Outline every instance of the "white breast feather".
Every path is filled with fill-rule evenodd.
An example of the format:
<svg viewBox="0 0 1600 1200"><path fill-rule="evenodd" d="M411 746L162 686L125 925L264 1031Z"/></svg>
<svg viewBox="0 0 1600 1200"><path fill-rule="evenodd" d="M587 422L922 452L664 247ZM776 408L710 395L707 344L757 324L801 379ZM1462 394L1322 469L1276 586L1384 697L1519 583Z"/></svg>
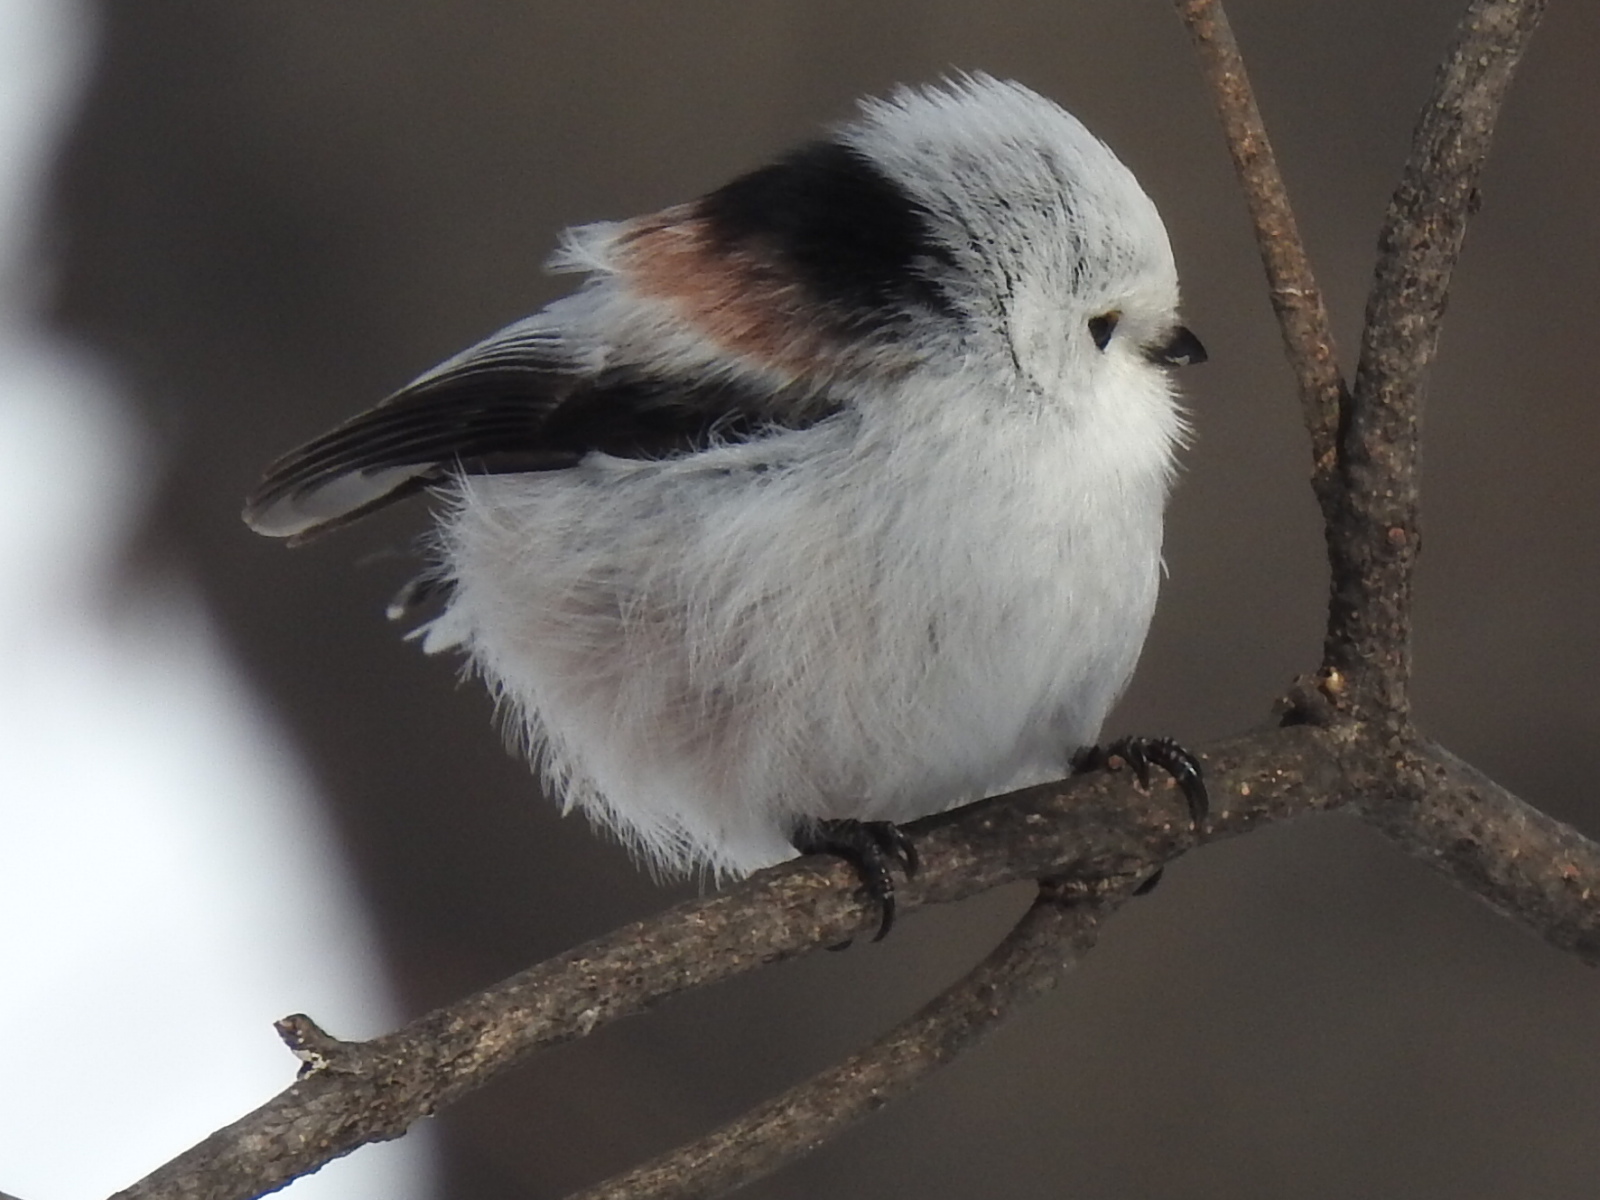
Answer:
<svg viewBox="0 0 1600 1200"><path fill-rule="evenodd" d="M1158 582L1162 511L1181 423L1159 372L1147 371L1142 390L1120 380L1114 412L1081 402L1068 414L1017 403L958 376L895 403L868 406L813 428L660 463L594 456L560 476L463 477L441 530L441 554L458 590L431 634L431 646L460 643L494 690L555 794L611 829L660 872L742 873L793 855L788 838L801 817L914 818L1063 768L1072 752L1090 741L1131 673L1153 609Z"/></svg>

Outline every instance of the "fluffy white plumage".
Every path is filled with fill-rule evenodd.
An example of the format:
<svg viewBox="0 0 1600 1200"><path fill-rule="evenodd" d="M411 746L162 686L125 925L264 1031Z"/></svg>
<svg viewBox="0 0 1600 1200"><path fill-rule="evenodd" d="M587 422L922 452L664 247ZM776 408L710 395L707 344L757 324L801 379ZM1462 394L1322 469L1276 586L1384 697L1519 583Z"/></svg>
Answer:
<svg viewBox="0 0 1600 1200"><path fill-rule="evenodd" d="M407 390L517 358L557 359L594 378L621 364L647 365L652 375L776 397L748 437L712 433L689 452L645 457L590 450L556 469L494 474L455 469L429 480L445 495L436 538L437 576L451 584L447 606L423 631L429 651L458 646L493 690L554 795L613 831L659 871L737 874L792 856L795 832L818 818L905 820L1065 770L1074 751L1092 742L1135 667L1157 597L1164 507L1185 427L1164 368L1204 354L1177 319L1178 284L1167 236L1153 204L1113 153L1058 106L1018 85L978 76L873 102L831 138L910 206L919 230L910 291L878 299L893 319L874 322L804 281L820 273L791 227L717 240L687 210L575 231L560 264L588 275L580 290L449 362ZM263 531L296 534L370 502L423 467L365 462L250 514ZM347 494L351 480L378 479L370 494ZM786 422L785 406L815 414Z"/></svg>

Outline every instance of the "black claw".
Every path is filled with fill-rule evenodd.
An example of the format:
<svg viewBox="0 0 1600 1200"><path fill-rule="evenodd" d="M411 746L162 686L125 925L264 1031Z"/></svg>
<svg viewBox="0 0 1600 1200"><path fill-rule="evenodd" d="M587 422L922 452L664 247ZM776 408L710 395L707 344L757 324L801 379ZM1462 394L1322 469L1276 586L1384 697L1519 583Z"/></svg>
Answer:
<svg viewBox="0 0 1600 1200"><path fill-rule="evenodd" d="M913 839L893 822L868 822L868 828L882 850L898 863L908 879L916 875L920 866L920 858Z"/></svg>
<svg viewBox="0 0 1600 1200"><path fill-rule="evenodd" d="M1120 758L1133 770L1142 787L1149 788L1149 768L1153 765L1167 772L1179 786L1187 803L1192 825L1198 831L1203 827L1209 812L1209 799L1200 763L1196 757L1171 738L1124 737L1103 748L1096 746L1079 751L1072 760L1073 771L1081 773L1106 767L1112 758Z"/></svg>
<svg viewBox="0 0 1600 1200"><path fill-rule="evenodd" d="M909 879L919 868L919 857L912 839L893 822L840 819L814 821L795 834L791 842L801 854L826 854L843 859L855 868L867 897L878 905L881 915L880 926L872 941L881 941L893 927L896 911L895 889L890 864L898 864ZM843 949L847 943L832 949Z"/></svg>

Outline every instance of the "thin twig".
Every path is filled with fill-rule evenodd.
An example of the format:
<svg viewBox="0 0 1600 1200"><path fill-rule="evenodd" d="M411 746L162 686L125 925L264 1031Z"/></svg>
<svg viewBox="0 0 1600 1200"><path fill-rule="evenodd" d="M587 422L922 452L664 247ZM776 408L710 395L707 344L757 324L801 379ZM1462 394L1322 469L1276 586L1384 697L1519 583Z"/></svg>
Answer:
<svg viewBox="0 0 1600 1200"><path fill-rule="evenodd" d="M1305 421L1311 438L1313 457L1312 485L1327 518L1335 501L1337 433L1347 395L1323 298L1312 271L1234 34L1220 0L1176 0L1177 10L1193 38L1255 226L1256 237L1289 363L1297 378Z"/></svg>
<svg viewBox="0 0 1600 1200"><path fill-rule="evenodd" d="M996 1029L1022 1003L1048 992L1094 943L1101 921L1128 897L1132 880L1119 887L1084 890L1075 896L1047 886L1008 936L975 968L912 1017L868 1047L699 1140L569 1198L573 1200L713 1200L778 1169L908 1091Z"/></svg>

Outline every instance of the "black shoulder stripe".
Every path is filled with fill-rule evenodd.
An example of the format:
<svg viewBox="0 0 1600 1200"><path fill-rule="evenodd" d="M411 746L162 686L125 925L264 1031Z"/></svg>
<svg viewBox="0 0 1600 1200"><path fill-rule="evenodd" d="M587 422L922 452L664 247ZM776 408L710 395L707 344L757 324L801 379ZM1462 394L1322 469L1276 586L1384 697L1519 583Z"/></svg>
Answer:
<svg viewBox="0 0 1600 1200"><path fill-rule="evenodd" d="M835 141L819 141L714 190L697 203L697 215L704 217L713 240L723 245L749 246L790 270L815 301L844 310L857 328L872 328L890 322L908 303L947 312L948 302L923 269L928 262L948 260L948 252L931 238L926 214L906 191L859 152Z"/></svg>

